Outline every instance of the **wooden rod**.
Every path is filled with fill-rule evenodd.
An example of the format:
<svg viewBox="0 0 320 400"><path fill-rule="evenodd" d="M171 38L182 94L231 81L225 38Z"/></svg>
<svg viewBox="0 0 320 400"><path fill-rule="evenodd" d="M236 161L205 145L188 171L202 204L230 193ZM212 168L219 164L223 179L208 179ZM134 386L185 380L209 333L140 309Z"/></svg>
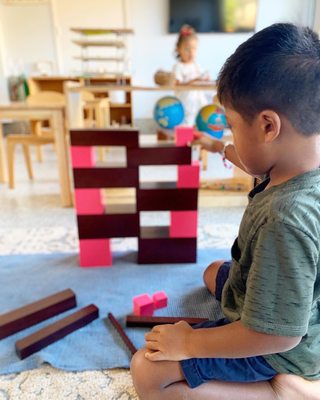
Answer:
<svg viewBox="0 0 320 400"><path fill-rule="evenodd" d="M157 316L142 316L128 315L126 318L126 327L152 327L157 325L168 324L172 324L176 323L180 321L184 321L191 325L193 325L203 322L208 321L208 318L179 317Z"/></svg>
<svg viewBox="0 0 320 400"><path fill-rule="evenodd" d="M108 314L108 317L112 324L119 334L126 345L130 351L133 356L137 351L137 349L126 334L121 326L117 320L110 311Z"/></svg>
<svg viewBox="0 0 320 400"><path fill-rule="evenodd" d="M69 309L76 307L76 297L74 292L70 289L67 289L47 297L13 310L4 314L0 315L0 339L2 339L38 323L48 319Z"/></svg>
<svg viewBox="0 0 320 400"><path fill-rule="evenodd" d="M70 315L51 324L16 342L15 344L17 353L20 358L23 359L51 344L55 342L78 329L80 329L99 317L99 310L95 305L91 304L75 312Z"/></svg>

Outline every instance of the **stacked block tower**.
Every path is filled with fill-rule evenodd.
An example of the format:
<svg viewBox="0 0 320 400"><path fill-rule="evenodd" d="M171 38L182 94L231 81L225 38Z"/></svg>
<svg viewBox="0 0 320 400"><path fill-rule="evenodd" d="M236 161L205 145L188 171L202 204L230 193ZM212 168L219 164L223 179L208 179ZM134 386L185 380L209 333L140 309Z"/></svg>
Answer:
<svg viewBox="0 0 320 400"><path fill-rule="evenodd" d="M191 148L186 145L192 137L192 128L180 128L176 133L177 140L175 144L139 146L139 132L134 129L109 129L71 130L71 155L75 193L75 199L80 247L80 265L84 267L93 266L112 266L112 257L110 239L122 237L138 237L138 263L176 263L195 262L197 254L197 217L199 177L199 165L191 163ZM178 177L176 182L139 182L139 166L177 165ZM126 167L97 166L93 149L98 146L120 146L126 149ZM102 190L108 188L135 188L136 198L135 208L121 208L102 203ZM140 225L140 214L144 211L170 211L170 225L166 227L148 227Z"/></svg>

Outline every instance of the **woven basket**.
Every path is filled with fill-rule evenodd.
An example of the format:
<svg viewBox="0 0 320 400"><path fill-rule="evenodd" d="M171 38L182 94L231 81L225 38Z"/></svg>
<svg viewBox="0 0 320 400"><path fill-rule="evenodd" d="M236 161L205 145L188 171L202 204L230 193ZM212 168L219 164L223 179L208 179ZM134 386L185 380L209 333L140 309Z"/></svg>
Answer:
<svg viewBox="0 0 320 400"><path fill-rule="evenodd" d="M175 77L174 73L170 72L168 72L161 70L159 70L155 73L154 78L155 83L161 86L173 86L175 83Z"/></svg>

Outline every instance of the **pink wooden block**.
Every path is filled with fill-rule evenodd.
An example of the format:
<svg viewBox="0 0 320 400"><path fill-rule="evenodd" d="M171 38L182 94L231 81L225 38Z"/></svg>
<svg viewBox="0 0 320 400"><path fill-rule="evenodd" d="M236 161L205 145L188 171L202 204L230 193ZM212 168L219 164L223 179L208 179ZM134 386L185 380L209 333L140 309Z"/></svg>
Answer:
<svg viewBox="0 0 320 400"><path fill-rule="evenodd" d="M112 256L111 252L110 239L80 239L80 266L84 267L107 266L112 266Z"/></svg>
<svg viewBox="0 0 320 400"><path fill-rule="evenodd" d="M79 168L94 167L95 165L95 157L94 148L91 146L72 146L71 149L71 156L72 164L73 168Z"/></svg>
<svg viewBox="0 0 320 400"><path fill-rule="evenodd" d="M76 210L78 215L85 215L104 214L104 206L101 200L101 193L100 189L93 188L95 189L75 189L75 202Z"/></svg>
<svg viewBox="0 0 320 400"><path fill-rule="evenodd" d="M154 304L154 308L157 309L167 307L168 301L168 297L164 291L161 291L154 293L152 296Z"/></svg>
<svg viewBox="0 0 320 400"><path fill-rule="evenodd" d="M197 227L198 211L171 211L170 216L170 221L169 236L173 238L193 238L197 237Z"/></svg>
<svg viewBox="0 0 320 400"><path fill-rule="evenodd" d="M193 140L194 134L194 129L193 127L183 126L177 126L175 130L175 140L176 146L187 146L189 142L190 142Z"/></svg>
<svg viewBox="0 0 320 400"><path fill-rule="evenodd" d="M200 168L199 163L194 163L191 165L179 165L177 166L178 170L178 174L177 185L178 188L198 188L199 186L200 178Z"/></svg>
<svg viewBox="0 0 320 400"><path fill-rule="evenodd" d="M140 294L142 295L135 296L133 299L133 309L134 315L139 316L145 315L146 316L150 316L152 315L154 310L154 306L153 299L147 294Z"/></svg>

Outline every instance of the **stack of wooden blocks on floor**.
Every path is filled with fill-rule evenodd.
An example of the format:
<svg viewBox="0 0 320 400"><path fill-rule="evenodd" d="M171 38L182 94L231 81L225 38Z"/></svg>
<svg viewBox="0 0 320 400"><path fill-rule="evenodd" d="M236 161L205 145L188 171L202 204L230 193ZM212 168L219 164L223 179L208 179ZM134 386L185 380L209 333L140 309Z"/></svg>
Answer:
<svg viewBox="0 0 320 400"><path fill-rule="evenodd" d="M76 208L80 246L80 265L85 267L92 266L112 266L112 255L109 239L123 237L138 237L138 263L178 263L195 262L197 255L197 233L199 170L199 164L192 164L191 149L187 144L193 139L193 128L180 127L176 132L176 144L159 144L150 146L139 146L139 132L134 129L109 129L71 130L71 155L74 179ZM107 188L136 188L136 208L123 213L115 212L102 202L101 190ZM126 148L126 167L97 167L93 149L98 146L121 146ZM139 181L139 166L176 165L178 170L177 182L157 182L145 183ZM144 211L170 211L170 227L145 227L140 225L140 214Z"/></svg>

